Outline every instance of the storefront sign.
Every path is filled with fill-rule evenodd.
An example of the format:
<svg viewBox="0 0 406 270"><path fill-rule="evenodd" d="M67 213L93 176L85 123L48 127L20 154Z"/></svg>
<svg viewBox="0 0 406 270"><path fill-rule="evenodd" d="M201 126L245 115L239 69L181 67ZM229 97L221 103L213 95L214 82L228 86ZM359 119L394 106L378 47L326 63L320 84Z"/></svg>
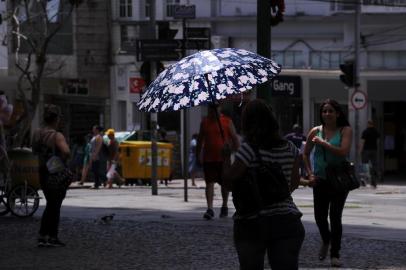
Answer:
<svg viewBox="0 0 406 270"><path fill-rule="evenodd" d="M173 17L176 19L195 19L196 17L196 6L194 5L177 5L175 6L174 7L174 12Z"/></svg>
<svg viewBox="0 0 406 270"><path fill-rule="evenodd" d="M271 92L272 96L276 96L301 97L301 90L302 86L301 77L299 76L278 76L272 80L271 81Z"/></svg>
<svg viewBox="0 0 406 270"><path fill-rule="evenodd" d="M142 93L142 92L145 87L145 83L144 79L143 79L139 77L130 77L129 80L129 92L132 93Z"/></svg>

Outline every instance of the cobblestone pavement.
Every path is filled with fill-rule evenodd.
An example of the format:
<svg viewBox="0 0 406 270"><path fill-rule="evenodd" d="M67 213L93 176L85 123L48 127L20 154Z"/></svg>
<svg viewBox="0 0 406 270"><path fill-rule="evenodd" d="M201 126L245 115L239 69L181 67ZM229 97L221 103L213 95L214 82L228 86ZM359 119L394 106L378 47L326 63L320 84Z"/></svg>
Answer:
<svg viewBox="0 0 406 270"><path fill-rule="evenodd" d="M159 196L151 196L149 188L135 187L109 190L103 189L97 191L85 189L71 190L63 204L60 228L60 238L68 244L63 248L36 248L36 239L41 214L45 201L41 199L41 207L33 217L25 219L8 216L0 217L0 270L59 270L77 270L172 269L238 269L238 261L232 240L232 218L204 221L201 216L204 210L204 188L191 189L188 203L183 202L182 195L181 182L172 184L169 188L161 187ZM404 215L406 196L406 187L381 187L377 190L361 189L351 194L344 212L344 230L342 246L343 269L406 269L406 253L405 220ZM294 198L304 214L303 218L306 231L306 237L301 251L300 269L328 269L329 260L320 262L317 257L319 245L319 236L312 217L311 190L302 189L295 192ZM116 215L110 224L101 224L96 218L113 211ZM220 205L220 192L216 189L215 205Z"/></svg>
<svg viewBox="0 0 406 270"><path fill-rule="evenodd" d="M0 269L4 270L47 269L75 270L84 269L88 270L133 269L238 269L237 257L232 242L232 221L218 219L204 223L191 221L173 222L168 218L164 217L161 221L130 221L114 220L109 224L103 224L87 219L79 219L63 218L61 222L61 238L67 242L67 248L37 248L35 238L39 225L39 218L23 219L12 217L1 217L0 222ZM406 242L373 240L343 236L342 259L345 264L343 268L354 269L406 269L405 255L406 247ZM321 262L317 260L318 240L318 235L314 233L307 233L300 257L300 269L324 269L328 267L328 260Z"/></svg>

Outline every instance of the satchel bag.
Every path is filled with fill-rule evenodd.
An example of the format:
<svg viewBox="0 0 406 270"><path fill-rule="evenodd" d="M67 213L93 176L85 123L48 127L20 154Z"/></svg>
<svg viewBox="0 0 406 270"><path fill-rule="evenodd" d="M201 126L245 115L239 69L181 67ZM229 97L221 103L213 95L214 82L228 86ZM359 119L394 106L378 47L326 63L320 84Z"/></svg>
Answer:
<svg viewBox="0 0 406 270"><path fill-rule="evenodd" d="M331 183L331 187L338 192L348 192L355 189L359 188L360 184L356 176L353 164L347 161L343 161L343 162L337 165L327 165L325 171L327 180Z"/></svg>
<svg viewBox="0 0 406 270"><path fill-rule="evenodd" d="M331 184L332 189L337 192L348 192L355 189L359 188L360 184L356 176L354 166L349 161L345 160L338 164L327 164L326 169L325 167L325 172L327 181ZM327 163L326 156L326 151L323 146L323 151L324 161ZM324 139L324 133L322 133L323 137ZM341 129L340 132L341 134ZM340 143L341 145L341 140Z"/></svg>
<svg viewBox="0 0 406 270"><path fill-rule="evenodd" d="M63 171L65 169L65 165L61 158L59 156L55 155L55 151L54 154L47 160L46 165L47 168L49 173L51 174Z"/></svg>
<svg viewBox="0 0 406 270"><path fill-rule="evenodd" d="M267 206L284 200L290 196L290 191L288 183L283 173L281 165L276 162L263 162L260 154L257 148L253 147L256 157L259 162L259 167L248 168L246 174L241 178L233 182L232 189L233 201L236 211L239 216L249 216L256 215Z"/></svg>
<svg viewBox="0 0 406 270"><path fill-rule="evenodd" d="M72 172L67 166L64 170L51 174L49 174L47 184L48 189L61 190L67 189L70 185L74 176Z"/></svg>

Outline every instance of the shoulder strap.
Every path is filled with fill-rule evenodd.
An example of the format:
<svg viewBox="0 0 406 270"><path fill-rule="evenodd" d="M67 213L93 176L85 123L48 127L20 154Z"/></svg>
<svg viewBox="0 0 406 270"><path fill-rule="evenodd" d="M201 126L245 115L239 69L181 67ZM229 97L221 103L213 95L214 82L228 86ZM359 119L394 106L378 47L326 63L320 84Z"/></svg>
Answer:
<svg viewBox="0 0 406 270"><path fill-rule="evenodd" d="M339 131L340 137L340 145L341 147L342 136L342 132L344 128L345 127L340 127ZM324 147L322 147L323 152L323 156L325 162L326 160L326 151ZM325 138L323 130L322 133L323 139Z"/></svg>
<svg viewBox="0 0 406 270"><path fill-rule="evenodd" d="M43 137L42 137L43 139L41 141L43 145L45 145L49 149L48 142L53 139L54 141L51 148L52 148L52 152L55 156L55 150L57 131L53 130L48 130L43 132L45 133Z"/></svg>

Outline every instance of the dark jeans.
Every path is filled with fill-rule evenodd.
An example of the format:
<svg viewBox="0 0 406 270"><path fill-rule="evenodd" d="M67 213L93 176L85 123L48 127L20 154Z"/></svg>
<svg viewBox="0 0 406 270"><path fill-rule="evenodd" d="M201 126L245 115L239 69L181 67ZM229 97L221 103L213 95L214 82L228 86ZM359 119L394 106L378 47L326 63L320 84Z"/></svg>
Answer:
<svg viewBox="0 0 406 270"><path fill-rule="evenodd" d="M377 161L378 157L377 150L364 150L361 155L362 163L367 163L371 162L370 173L371 181L371 185L375 187L377 186L378 170L378 163Z"/></svg>
<svg viewBox="0 0 406 270"><path fill-rule="evenodd" d="M39 234L42 236L48 236L52 237L57 238L60 218L60 210L64 199L66 195L66 189L49 189L46 184L47 183L48 175L46 168L44 169L40 169L41 185L44 195L46 199L46 206L42 216Z"/></svg>
<svg viewBox="0 0 406 270"><path fill-rule="evenodd" d="M279 215L278 216L255 218L257 219L235 220L234 225L234 241L238 256L241 270L251 270L264 269L264 261L265 253L267 253L269 263L272 269L284 269L282 270L298 269L299 253L304 239L305 231L299 216Z"/></svg>
<svg viewBox="0 0 406 270"><path fill-rule="evenodd" d="M346 199L348 195L348 192L343 192L339 193L332 190L331 186L322 178L319 183L313 188L314 210L314 215L322 240L324 244L331 244L330 251L330 256L338 258L340 257L341 242L342 234L342 214ZM330 219L330 225L329 227L328 216Z"/></svg>
<svg viewBox="0 0 406 270"><path fill-rule="evenodd" d="M92 160L91 170L93 174L94 178L94 185L95 187L99 187L101 184L107 180L106 177L106 172L107 170L106 165L106 161L102 159L97 160L93 161Z"/></svg>

